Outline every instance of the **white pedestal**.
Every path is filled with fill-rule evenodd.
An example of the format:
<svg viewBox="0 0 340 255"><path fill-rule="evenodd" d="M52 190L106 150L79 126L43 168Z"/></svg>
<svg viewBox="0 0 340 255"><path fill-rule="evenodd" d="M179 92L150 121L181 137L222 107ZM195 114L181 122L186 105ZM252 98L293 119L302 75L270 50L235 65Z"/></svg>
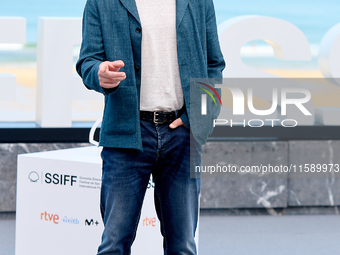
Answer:
<svg viewBox="0 0 340 255"><path fill-rule="evenodd" d="M101 234L103 230L103 225L100 214L100 205L101 167L100 150L95 146L54 151L19 155L18 160L17 194L16 229L16 255L25 255L29 254L40 255L95 255L101 240ZM144 254L158 255L163 253L162 245L163 241L160 232L160 224L154 208L153 188L150 184L145 198L136 238L132 248L132 255Z"/></svg>

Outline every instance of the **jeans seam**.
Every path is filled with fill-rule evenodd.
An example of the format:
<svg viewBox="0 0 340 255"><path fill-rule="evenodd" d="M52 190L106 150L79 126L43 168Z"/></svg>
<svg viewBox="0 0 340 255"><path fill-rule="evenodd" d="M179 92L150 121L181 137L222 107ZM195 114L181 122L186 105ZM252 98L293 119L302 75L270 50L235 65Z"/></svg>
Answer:
<svg viewBox="0 0 340 255"><path fill-rule="evenodd" d="M155 128L157 136L157 145L156 158L156 162L154 163L158 162L159 158L161 158L162 154L162 139L160 129L158 125L156 123Z"/></svg>
<svg viewBox="0 0 340 255"><path fill-rule="evenodd" d="M142 208L141 206L141 210L139 212L138 218L135 225L133 236L130 243L129 248L130 246L129 251L129 255L131 254L131 248L134 240L136 236L137 229L140 219Z"/></svg>
<svg viewBox="0 0 340 255"><path fill-rule="evenodd" d="M159 222L161 222L164 234L164 240L165 244L164 251L164 255L168 254L167 253L168 247L167 241L165 228L164 221L162 206L161 197L158 191L155 188L155 191L159 201L159 206L161 221Z"/></svg>
<svg viewBox="0 0 340 255"><path fill-rule="evenodd" d="M166 130L166 133L164 139L164 149L163 147L164 151L165 152L169 146L169 141L170 133L169 126Z"/></svg>

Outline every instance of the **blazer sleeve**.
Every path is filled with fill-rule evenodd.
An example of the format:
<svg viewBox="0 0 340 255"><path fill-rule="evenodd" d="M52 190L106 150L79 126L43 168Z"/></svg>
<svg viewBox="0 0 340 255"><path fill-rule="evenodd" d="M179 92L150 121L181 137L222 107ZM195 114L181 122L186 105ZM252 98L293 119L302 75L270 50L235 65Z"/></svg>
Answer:
<svg viewBox="0 0 340 255"><path fill-rule="evenodd" d="M215 87L215 84L222 84L223 73L222 73L225 67L225 63L220 47L218 36L217 28L215 11L214 7L213 0L206 0L206 32L207 54L207 65L208 77L211 85ZM210 100L211 108L210 106L211 112L211 116L212 120L217 118L219 114L221 109L221 105L214 106L213 100ZM221 89L216 88L217 93L221 96ZM213 130L212 124L211 126L209 134L211 134Z"/></svg>
<svg viewBox="0 0 340 255"><path fill-rule="evenodd" d="M102 29L101 24L100 17L97 4L95 0L88 0L86 3L83 15L82 38L81 48L79 58L76 64L76 68L77 72L83 80L84 85L89 89L94 90L103 94L106 95L110 92L102 88L99 83L98 74L99 66L102 62L106 60L104 48Z"/></svg>
<svg viewBox="0 0 340 255"><path fill-rule="evenodd" d="M213 0L206 0L206 24L207 56L208 74L208 78L221 78L223 77L222 73L225 67L225 63L220 47L218 36L217 28L215 11L214 7ZM221 82L223 80L217 79L217 81Z"/></svg>

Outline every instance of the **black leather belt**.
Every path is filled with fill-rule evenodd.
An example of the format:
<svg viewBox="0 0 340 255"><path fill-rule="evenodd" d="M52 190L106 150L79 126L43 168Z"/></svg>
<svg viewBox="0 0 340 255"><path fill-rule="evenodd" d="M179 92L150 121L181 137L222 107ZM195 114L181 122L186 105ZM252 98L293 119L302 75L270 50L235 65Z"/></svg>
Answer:
<svg viewBox="0 0 340 255"><path fill-rule="evenodd" d="M151 122L157 124L170 123L177 119L179 117L184 113L185 109L183 106L180 110L173 111L169 112L163 112L157 111L153 112L147 111L140 111L140 119L146 121Z"/></svg>

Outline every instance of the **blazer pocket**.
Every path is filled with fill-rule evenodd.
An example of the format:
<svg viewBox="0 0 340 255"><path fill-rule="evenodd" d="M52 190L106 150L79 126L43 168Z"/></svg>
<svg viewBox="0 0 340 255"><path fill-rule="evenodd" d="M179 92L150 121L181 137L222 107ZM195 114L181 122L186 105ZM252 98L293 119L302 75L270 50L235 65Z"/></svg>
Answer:
<svg viewBox="0 0 340 255"><path fill-rule="evenodd" d="M136 94L131 87L120 87L116 93L108 95L107 98L104 113L102 125L101 129L104 133L116 135L121 135L132 134L136 133L136 124L138 106L137 103L138 100Z"/></svg>

